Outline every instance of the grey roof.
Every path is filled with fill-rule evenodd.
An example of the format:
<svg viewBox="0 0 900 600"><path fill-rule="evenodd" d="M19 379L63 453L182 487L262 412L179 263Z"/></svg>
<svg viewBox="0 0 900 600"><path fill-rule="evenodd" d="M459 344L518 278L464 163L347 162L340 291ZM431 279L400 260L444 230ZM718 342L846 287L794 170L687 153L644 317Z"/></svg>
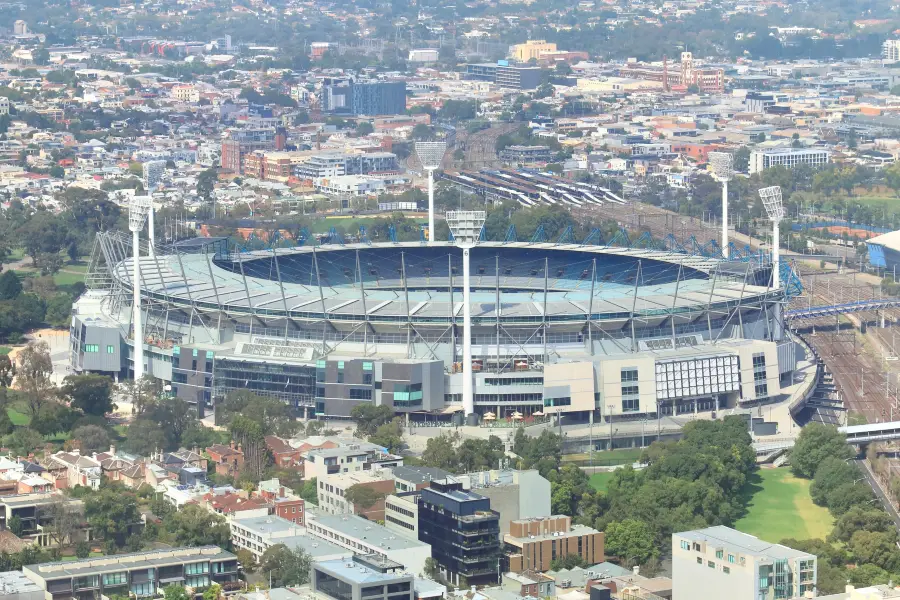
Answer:
<svg viewBox="0 0 900 600"><path fill-rule="evenodd" d="M268 516L234 519L235 523L248 530L252 531L257 534L266 536L286 532L303 528L281 517L269 515Z"/></svg>
<svg viewBox="0 0 900 600"><path fill-rule="evenodd" d="M439 468L425 467L396 466L392 468L392 472L395 478L416 484L420 484L427 483L433 480L444 479L452 475L450 473Z"/></svg>
<svg viewBox="0 0 900 600"><path fill-rule="evenodd" d="M704 542L714 545L738 550L746 554L761 557L775 559L796 559L815 558L815 556L807 553L798 551L783 545L769 543L749 534L743 533L725 526L714 526L708 528L677 533L673 534L679 537L691 541Z"/></svg>
<svg viewBox="0 0 900 600"><path fill-rule="evenodd" d="M407 578L410 576L399 573L391 572L384 573L366 566L357 561L345 560L328 560L316 562L316 567L320 567L338 576L345 581L350 581L358 584L365 583L392 582L402 578ZM394 563L396 568L403 567L398 563Z"/></svg>
<svg viewBox="0 0 900 600"><path fill-rule="evenodd" d="M356 515L346 514L344 515L327 515L314 517L314 522L324 527L340 532L346 536L364 541L373 546L377 546L386 550L399 550L426 547L426 543L400 536L384 527Z"/></svg>
<svg viewBox="0 0 900 600"><path fill-rule="evenodd" d="M68 562L53 562L30 565L22 567L45 580L101 573L149 568L203 561L236 559L235 555L216 546L205 546L193 548L174 548L84 559Z"/></svg>
<svg viewBox="0 0 900 600"><path fill-rule="evenodd" d="M9 571L5 572L0 572L0 596L33 592L43 592L43 589L29 579L20 571Z"/></svg>
<svg viewBox="0 0 900 600"><path fill-rule="evenodd" d="M302 549L314 560L324 557L333 557L336 555L350 556L353 552L321 538L307 535L296 535L272 540L285 545L290 549Z"/></svg>

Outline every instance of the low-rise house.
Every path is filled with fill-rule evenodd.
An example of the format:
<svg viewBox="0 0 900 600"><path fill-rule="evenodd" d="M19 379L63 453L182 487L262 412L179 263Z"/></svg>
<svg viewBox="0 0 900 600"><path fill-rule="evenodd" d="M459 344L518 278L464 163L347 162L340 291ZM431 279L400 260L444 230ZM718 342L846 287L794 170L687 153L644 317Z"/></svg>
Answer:
<svg viewBox="0 0 900 600"><path fill-rule="evenodd" d="M233 477L237 475L243 467L244 461L244 454L241 447L232 441L230 445L216 444L205 449L206 453L211 461L215 464L217 474L229 477Z"/></svg>

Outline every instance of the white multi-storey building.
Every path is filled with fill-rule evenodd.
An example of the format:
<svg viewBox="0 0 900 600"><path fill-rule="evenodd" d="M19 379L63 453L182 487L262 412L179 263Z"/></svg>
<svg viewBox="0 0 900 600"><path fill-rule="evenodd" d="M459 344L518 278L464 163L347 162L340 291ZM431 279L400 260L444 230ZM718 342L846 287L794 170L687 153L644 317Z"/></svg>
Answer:
<svg viewBox="0 0 900 600"><path fill-rule="evenodd" d="M882 50L882 56L886 62L895 62L900 61L900 40L887 40L883 43Z"/></svg>
<svg viewBox="0 0 900 600"><path fill-rule="evenodd" d="M820 167L830 162L831 153L827 150L817 149L776 148L778 149L755 151L750 154L749 174L757 173L774 166L783 166L789 168L793 168L799 165L809 165L813 167Z"/></svg>

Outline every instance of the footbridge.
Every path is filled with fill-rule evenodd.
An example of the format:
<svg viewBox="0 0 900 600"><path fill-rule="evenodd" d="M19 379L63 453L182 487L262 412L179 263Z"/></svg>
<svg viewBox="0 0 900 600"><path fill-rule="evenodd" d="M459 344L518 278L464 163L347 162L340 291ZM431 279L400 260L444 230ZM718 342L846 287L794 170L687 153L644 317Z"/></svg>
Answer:
<svg viewBox="0 0 900 600"><path fill-rule="evenodd" d="M880 300L870 300L825 306L814 306L806 308L792 309L784 312L784 318L791 320L799 320L840 315L849 313L870 312L900 307L900 299L882 299Z"/></svg>

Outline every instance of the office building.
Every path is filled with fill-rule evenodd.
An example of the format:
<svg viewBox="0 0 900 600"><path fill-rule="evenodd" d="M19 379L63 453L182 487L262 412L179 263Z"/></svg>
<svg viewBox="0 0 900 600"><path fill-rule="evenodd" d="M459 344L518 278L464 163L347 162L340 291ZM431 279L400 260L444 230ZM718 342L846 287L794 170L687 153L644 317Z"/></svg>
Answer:
<svg viewBox="0 0 900 600"><path fill-rule="evenodd" d="M769 150L758 150L751 153L749 168L750 174L755 174L774 166L782 166L790 169L800 165L808 165L814 168L823 166L830 162L830 151L821 149L810 149L778 148Z"/></svg>
<svg viewBox="0 0 900 600"><path fill-rule="evenodd" d="M378 173L396 172L399 168L396 155L389 152L356 153L334 151L315 154L293 166L292 175L302 179L328 178L346 175L360 175Z"/></svg>
<svg viewBox="0 0 900 600"><path fill-rule="evenodd" d="M760 114L764 114L768 112L779 103L787 103L790 99L787 94L772 92L748 92L744 100L745 107L748 112Z"/></svg>
<svg viewBox="0 0 900 600"><path fill-rule="evenodd" d="M241 585L238 581L238 562L235 555L214 546L192 548L175 548L84 559L73 561L36 564L23 567L23 574L45 591L46 600L58 600L106 596L156 597L162 595L162 588L173 583L190 587L199 592L215 583L221 585L226 592Z"/></svg>
<svg viewBox="0 0 900 600"><path fill-rule="evenodd" d="M543 571L550 571L552 560L574 554L579 556L588 564L594 564L604 561L604 533L583 525L572 525L570 516L557 515L545 518L515 520L510 523L510 533L503 537L505 547L504 572Z"/></svg>
<svg viewBox="0 0 900 600"><path fill-rule="evenodd" d="M547 146L534 146L512 145L501 150L499 154L500 159L509 163L525 163L548 162L553 159L553 151Z"/></svg>
<svg viewBox="0 0 900 600"><path fill-rule="evenodd" d="M426 559L432 556L432 549L427 543L397 535L383 526L355 515L309 515L307 522L307 531L309 535L326 540L340 547L351 551L356 554L377 554L389 560L402 564L410 573L419 574L424 573Z"/></svg>
<svg viewBox="0 0 900 600"><path fill-rule="evenodd" d="M395 489L398 492L407 492L418 491L429 486L431 481L444 479L451 476L451 473L439 468L429 467L422 467L398 466L391 468L391 473L394 479Z"/></svg>
<svg viewBox="0 0 900 600"><path fill-rule="evenodd" d="M489 499L491 508L500 515L500 537L510 532L510 522L516 520L549 517L551 513L551 483L535 470L493 470L460 475L455 478L462 483L465 489L473 491Z"/></svg>
<svg viewBox="0 0 900 600"><path fill-rule="evenodd" d="M320 98L320 103L324 111L346 114L375 116L380 115L392 115L405 114L406 108L406 81L348 82L337 82L323 86Z"/></svg>
<svg viewBox="0 0 900 600"><path fill-rule="evenodd" d="M724 526L717 526L704 529L675 533L672 537L673 600L694 600L698 598L727 598L731 600L781 600L800 597L816 589L817 573L817 557L779 544L772 544Z"/></svg>
<svg viewBox="0 0 900 600"><path fill-rule="evenodd" d="M419 539L418 516L418 493L414 492L388 495L384 501L384 519L385 527L389 530L414 539Z"/></svg>
<svg viewBox="0 0 900 600"><path fill-rule="evenodd" d="M900 40L886 40L882 46L882 56L886 62L896 62L900 61Z"/></svg>
<svg viewBox="0 0 900 600"><path fill-rule="evenodd" d="M142 180L145 191L149 194L158 188L162 184L166 168L166 161L162 160L155 160L142 163Z"/></svg>
<svg viewBox="0 0 900 600"><path fill-rule="evenodd" d="M439 49L410 49L408 57L408 61L421 63L436 62L439 60Z"/></svg>
<svg viewBox="0 0 900 600"><path fill-rule="evenodd" d="M532 59L536 60L540 59L542 54L556 52L557 50L557 44L543 40L529 40L524 43L510 46L509 57L519 62L526 63Z"/></svg>
<svg viewBox="0 0 900 600"><path fill-rule="evenodd" d="M543 71L540 67L525 65L512 64L508 61L502 60L495 63L487 63L467 64L466 69L466 78L491 82L503 88L528 90L537 88L541 82Z"/></svg>
<svg viewBox="0 0 900 600"><path fill-rule="evenodd" d="M449 478L432 482L431 486L422 490L419 497L419 539L431 546L433 559L437 562L442 573L447 580L461 587L476 585L492 585L499 582L499 514L491 508L490 500L485 496L464 490L461 482Z"/></svg>
<svg viewBox="0 0 900 600"><path fill-rule="evenodd" d="M313 562L310 571L310 586L313 592L338 600L414 600L414 575L403 573L404 565L387 559L379 554L353 556L351 560L336 560Z"/></svg>

